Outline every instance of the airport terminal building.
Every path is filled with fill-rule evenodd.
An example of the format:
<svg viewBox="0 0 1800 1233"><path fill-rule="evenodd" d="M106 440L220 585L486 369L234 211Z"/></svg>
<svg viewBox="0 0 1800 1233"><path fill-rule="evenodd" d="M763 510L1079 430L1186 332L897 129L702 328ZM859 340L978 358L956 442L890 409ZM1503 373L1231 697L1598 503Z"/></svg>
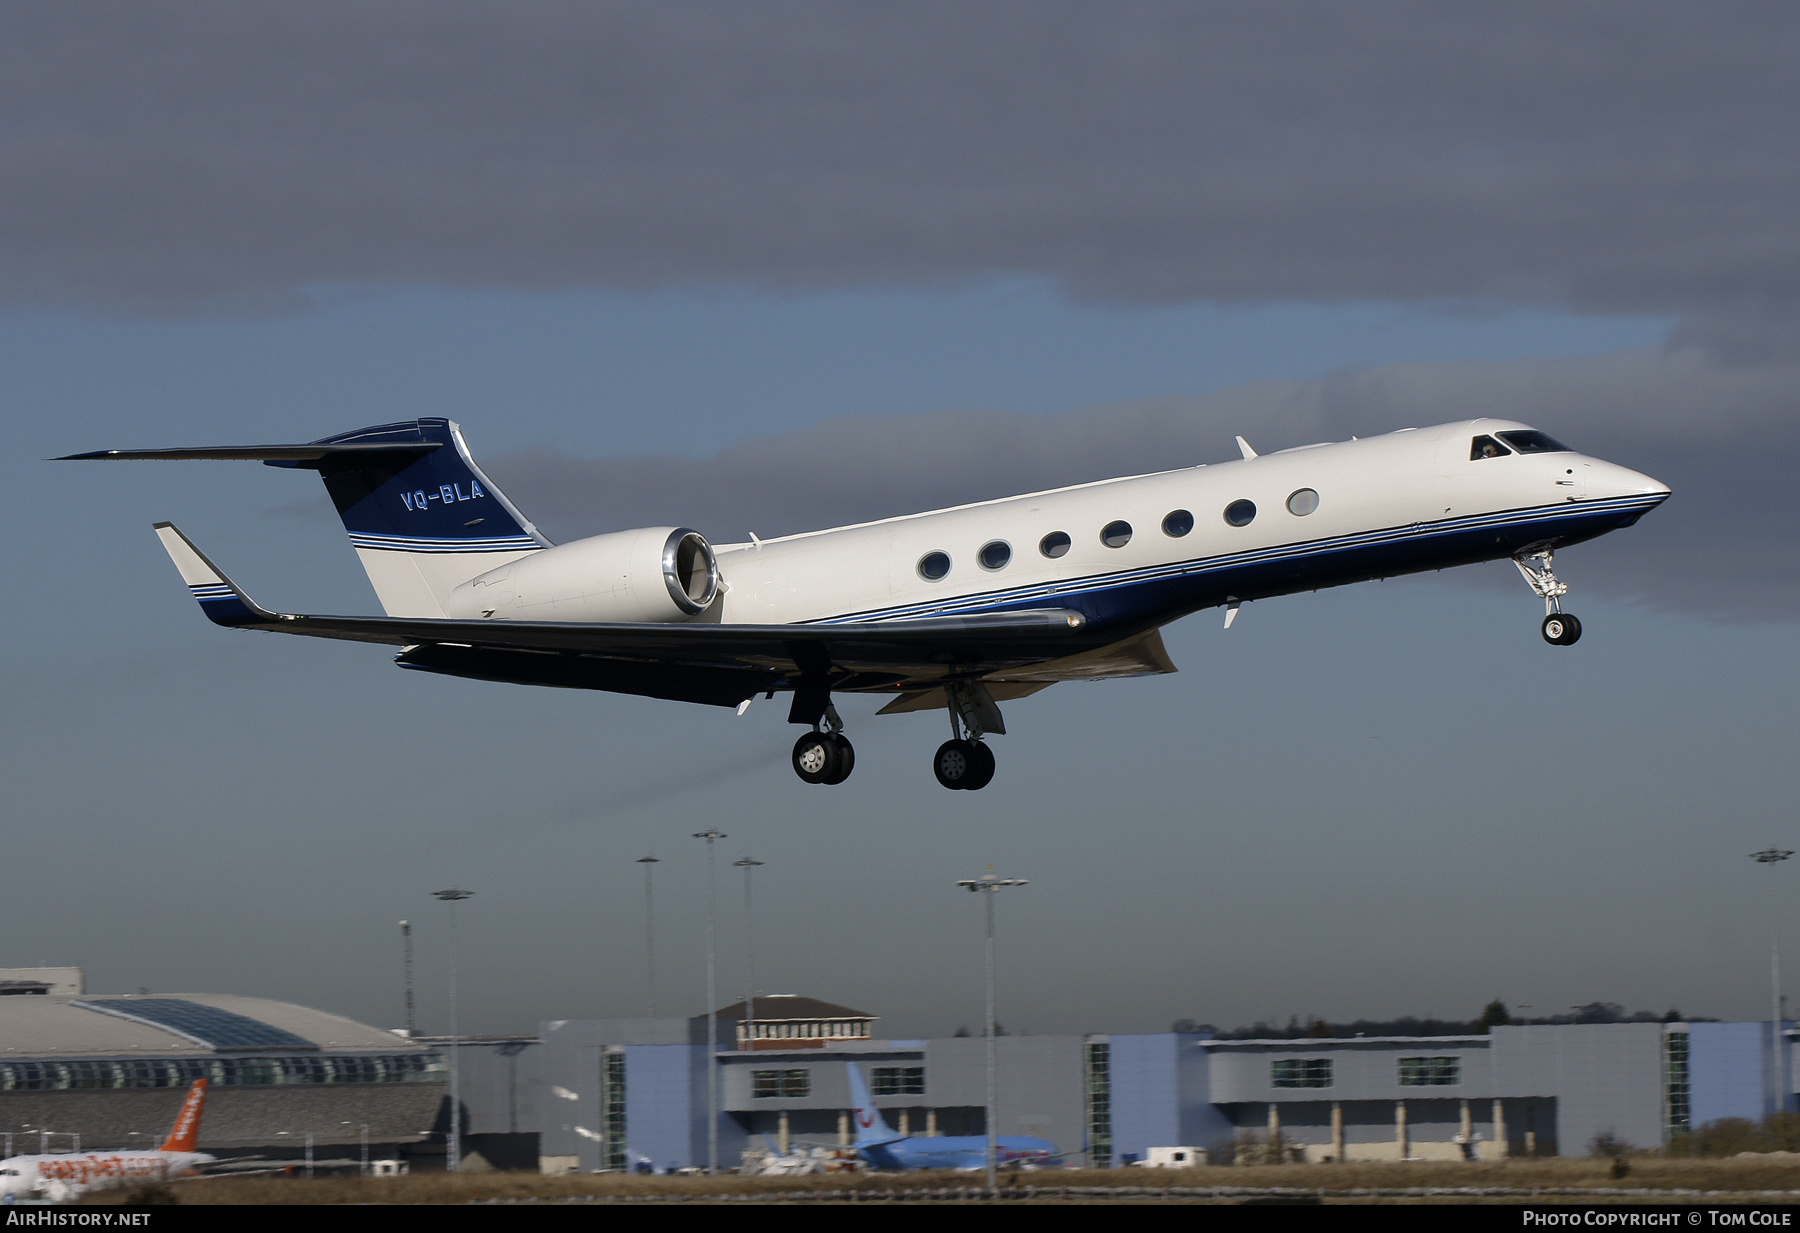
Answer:
<svg viewBox="0 0 1800 1233"><path fill-rule="evenodd" d="M79 968L0 971L0 1153L155 1148L166 1136L187 1090L197 1078L209 1081L198 1149L210 1153L299 1159L309 1138L316 1158L360 1159L365 1140L374 1159L442 1158L440 1118L448 1117L445 1062L438 1048L332 1014L274 1000L225 994L92 995L84 993Z"/></svg>
<svg viewBox="0 0 1800 1233"><path fill-rule="evenodd" d="M463 1159L470 1165L552 1172L705 1166L709 1155L708 1061L716 1068L718 1162L729 1169L751 1154L850 1142L849 1063L860 1065L889 1127L912 1136L985 1133L986 1042L979 1037L879 1038L874 1014L810 998L772 995L719 1010L710 1048L705 1017L547 1021L535 1036L452 1040L409 1037L289 1003L224 994L86 995L75 969L0 972L0 1147L9 1153L152 1146L165 1135L189 1083L209 1079L200 1150L296 1160L309 1136L319 1160L356 1158L366 1133L372 1156L440 1168L450 1121L449 1068L458 1070ZM1201 1147L1216 1162L1270 1155L1315 1162L1585 1154L1598 1134L1647 1148L1722 1117L1761 1118L1776 1107L1797 1108L1792 1026L1773 1047L1767 1023L1636 1023L1496 1027L1487 1035L1224 1040L1202 1033L1001 1036L997 1045L997 1133L1049 1139L1072 1164L1112 1168L1144 1160L1153 1147Z"/></svg>
<svg viewBox="0 0 1800 1233"><path fill-rule="evenodd" d="M1781 1103L1796 1108L1791 1027L1775 1057L1767 1024L1699 1022L1496 1027L1487 1035L1326 1039L1228 1040L1186 1033L1008 1036L997 1039L997 1133L1047 1138L1068 1153L1068 1163L1113 1168L1143 1159L1153 1146L1205 1147L1216 1162L1278 1136L1285 1158L1320 1162L1584 1154L1601 1133L1646 1148L1720 1117L1760 1118ZM794 1144L849 1141L848 1061L861 1064L890 1127L910 1134L984 1134L985 1042L977 1037L898 1041L873 1036L871 1015L804 999L820 1011L819 1024L857 1029L775 1040L758 1033L746 1048L742 1004L719 1011L715 1054L718 1070L720 1167L736 1167L744 1151L781 1151ZM540 1164L547 1171L704 1165L707 1158L706 1019L557 1020L541 1026Z"/></svg>

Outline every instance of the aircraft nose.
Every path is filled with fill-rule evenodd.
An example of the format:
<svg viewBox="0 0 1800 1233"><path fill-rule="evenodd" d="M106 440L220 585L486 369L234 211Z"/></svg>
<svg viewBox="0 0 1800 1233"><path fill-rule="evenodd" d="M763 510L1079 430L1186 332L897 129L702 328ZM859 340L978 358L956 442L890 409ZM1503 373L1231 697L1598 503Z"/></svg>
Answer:
<svg viewBox="0 0 1800 1233"><path fill-rule="evenodd" d="M1665 498L1672 492L1667 485L1649 476L1603 460L1587 460L1585 467L1589 499L1600 499L1634 496Z"/></svg>

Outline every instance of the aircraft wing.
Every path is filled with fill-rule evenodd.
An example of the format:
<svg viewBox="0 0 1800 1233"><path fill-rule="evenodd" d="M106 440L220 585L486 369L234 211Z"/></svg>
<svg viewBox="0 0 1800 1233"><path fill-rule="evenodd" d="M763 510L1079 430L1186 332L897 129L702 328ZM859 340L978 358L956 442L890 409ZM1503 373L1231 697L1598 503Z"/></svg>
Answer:
<svg viewBox="0 0 1800 1233"><path fill-rule="evenodd" d="M732 705L757 692L787 685L791 677L829 675L833 690L888 690L926 687L946 679L970 678L1062 659L1092 648L1084 614L1068 609L1039 609L912 620L824 624L620 623L524 622L290 614L263 609L226 577L171 523L157 523L158 536L208 618L223 626L401 646L401 665L452 674L544 684L560 684Z"/></svg>

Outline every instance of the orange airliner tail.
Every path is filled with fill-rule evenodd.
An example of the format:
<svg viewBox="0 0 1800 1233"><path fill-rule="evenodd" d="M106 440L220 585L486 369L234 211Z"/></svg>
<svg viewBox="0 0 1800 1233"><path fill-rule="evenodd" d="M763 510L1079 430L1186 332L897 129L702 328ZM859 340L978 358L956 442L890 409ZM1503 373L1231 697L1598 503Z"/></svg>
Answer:
<svg viewBox="0 0 1800 1233"><path fill-rule="evenodd" d="M169 1136L159 1150L174 1152L195 1152L199 1127L204 1104L207 1079L198 1079L192 1085L182 1105Z"/></svg>

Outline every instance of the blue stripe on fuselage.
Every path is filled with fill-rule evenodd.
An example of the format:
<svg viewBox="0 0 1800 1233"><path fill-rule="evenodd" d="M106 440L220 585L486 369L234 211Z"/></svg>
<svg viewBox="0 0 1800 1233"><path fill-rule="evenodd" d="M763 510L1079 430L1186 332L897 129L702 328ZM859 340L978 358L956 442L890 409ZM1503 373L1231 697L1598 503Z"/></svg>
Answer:
<svg viewBox="0 0 1800 1233"><path fill-rule="evenodd" d="M1166 620L1235 599L1250 600L1391 576L1506 558L1526 547L1548 541L1564 547L1630 524L1665 498L1659 495L1520 510L1405 526L1322 540L946 599L934 602L850 613L803 623L821 625L995 612L1052 606L1080 611L1094 625Z"/></svg>

